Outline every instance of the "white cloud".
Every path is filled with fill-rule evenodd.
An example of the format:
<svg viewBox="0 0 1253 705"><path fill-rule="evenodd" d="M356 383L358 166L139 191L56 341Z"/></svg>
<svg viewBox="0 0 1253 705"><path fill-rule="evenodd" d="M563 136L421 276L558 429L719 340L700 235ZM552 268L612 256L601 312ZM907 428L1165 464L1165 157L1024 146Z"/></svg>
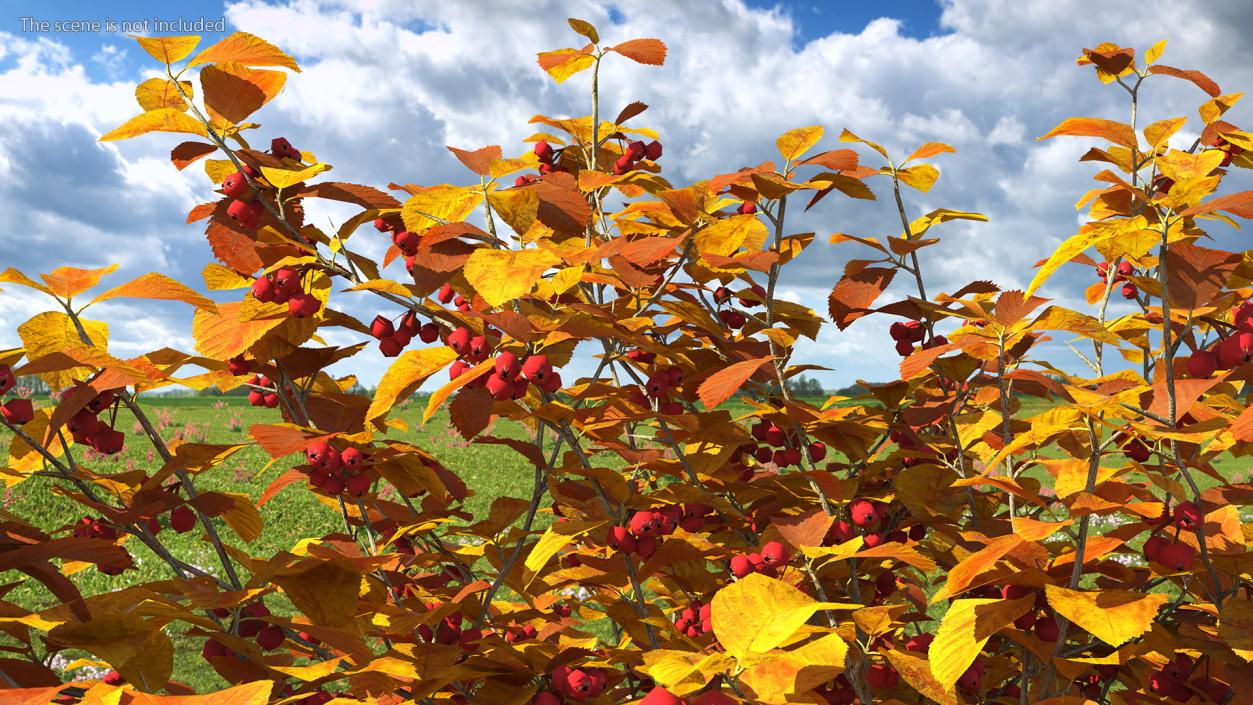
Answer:
<svg viewBox="0 0 1253 705"><path fill-rule="evenodd" d="M564 18L580 16L598 25L607 44L636 36L660 36L670 47L667 66L658 70L612 56L601 75L602 115L608 118L634 99L653 106L633 122L660 130L667 176L679 184L777 157L773 144L778 133L800 125L823 124L829 132L819 148L833 148L842 127L883 144L899 157L924 141L949 141L959 152L935 159L943 177L931 194L905 193L910 218L940 206L986 213L990 223L951 223L936 228L944 243L922 252L931 292L954 290L971 279L988 278L1010 288L1027 284L1033 263L1078 226L1074 205L1100 165L1075 163L1085 149L1083 139L1034 140L1068 115L1127 118L1126 97L1073 63L1082 48L1109 40L1143 48L1160 39L1163 27L1189 27L1172 38L1163 62L1207 71L1229 92L1253 86L1248 35L1253 22L1241 0L1020 3L1007 0L944 0L940 32L923 39L904 36L897 20L880 19L853 33L836 33L797 45L797 20L786 10L752 10L736 0L684 3L626 0L610 6L590 0L471 3L294 0L287 5L248 0L228 5L225 16L234 27L265 37L297 55L305 71L290 76L285 94L259 115L261 143L281 134L335 166L334 179L384 186L388 183L464 183L469 175L443 148L501 144L507 154L523 152L532 114L581 115L589 110L586 72L557 87L535 65L535 52L579 43ZM93 83L67 48L52 41L0 35L0 116L11 128L0 134L0 205L14 222L0 237L0 257L32 273L67 262L88 266L121 259L128 274L163 268L193 284L209 254L199 227L181 224L187 207L210 196L208 182L196 167L176 175L165 160L172 141L152 138L101 147L93 139L136 112L131 81ZM901 227L891 198L870 203L831 197L808 213L789 208L790 232L814 231L816 243L786 272L782 295L824 312L826 295L848 258L868 256L860 245L827 245L830 232L895 236ZM797 357L837 370L821 377L830 385L892 376L898 359L886 341L886 321L874 316L801 345ZM1192 115L1203 94L1185 82L1156 77L1147 83L1139 124L1175 115ZM1065 268L1046 291L1072 304L1091 273ZM370 296L339 295L334 305L369 319L380 304ZM114 338L131 347L159 332L119 322ZM372 352L350 368L368 383L389 362ZM310 221L325 228L351 211L334 207L310 207ZM353 242L368 254L381 255L386 239L366 229ZM156 316L157 325L189 330L186 315L172 310ZM912 283L900 278L888 296L912 294ZM1240 105L1230 119L1247 124L1248 111ZM11 318L25 299L0 309ZM94 60L112 62L117 55L103 50ZM1175 138L1185 147L1196 132Z"/></svg>

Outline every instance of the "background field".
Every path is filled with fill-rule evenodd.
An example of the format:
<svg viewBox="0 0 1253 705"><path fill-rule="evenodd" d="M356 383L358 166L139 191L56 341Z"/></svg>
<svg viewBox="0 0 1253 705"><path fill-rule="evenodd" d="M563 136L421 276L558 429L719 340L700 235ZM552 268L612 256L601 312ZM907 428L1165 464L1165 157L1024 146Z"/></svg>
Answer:
<svg viewBox="0 0 1253 705"><path fill-rule="evenodd" d="M467 444L449 424L445 413L439 413L426 426L420 423L423 404L414 399L399 406L394 415L409 423L410 431L398 435L427 449L462 478L474 493L465 508L480 516L498 496L529 497L532 471L517 453L505 447ZM248 441L247 429L251 424L276 422L276 411L253 408L240 397L146 397L143 404L167 441L177 438L195 442L231 443ZM300 483L284 489L262 509L265 525L261 536L247 548L254 555L265 557L290 548L297 539L343 529L342 518L333 508L323 505ZM248 447L228 459L224 465L196 477L198 489L246 493L255 500L277 476L303 461L301 456L291 456L266 467L268 456L257 447ZM6 489L1 500L4 509L49 531L68 526L84 514L77 503L54 495L55 480L36 477ZM90 567L73 576L83 593L89 595L116 589L137 582L169 578L168 567L137 542L128 542L139 570L111 578ZM162 464L144 441L133 418L123 408L116 426L128 432L128 448L117 457L88 460L92 467L106 473L133 467L152 473ZM178 628L170 630L175 646L175 679L202 690L226 685L199 657L202 640L183 637ZM196 531L181 535L167 529L160 537L174 554L214 574L221 571L211 545ZM36 609L57 603L42 586L33 583L16 588L7 598ZM522 425L500 420L488 432L499 436L522 437ZM1229 457L1219 464L1222 472L1236 478L1245 473L1245 462ZM1048 408L1040 400L1024 400L1021 415L1030 416ZM280 596L270 596L266 602L278 613L287 608ZM7 452L9 436L0 431L0 455ZM730 403L731 413L748 412L748 406ZM540 528L552 520L550 513L539 515ZM14 572L3 577L6 582L24 577ZM224 529L232 543L239 540ZM76 677L89 677L86 671Z"/></svg>

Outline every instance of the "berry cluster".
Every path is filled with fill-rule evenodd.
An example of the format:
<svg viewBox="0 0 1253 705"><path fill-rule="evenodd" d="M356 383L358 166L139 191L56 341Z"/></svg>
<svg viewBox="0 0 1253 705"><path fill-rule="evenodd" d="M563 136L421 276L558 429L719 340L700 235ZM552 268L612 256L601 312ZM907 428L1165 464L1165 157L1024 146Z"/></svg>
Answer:
<svg viewBox="0 0 1253 705"><path fill-rule="evenodd" d="M370 324L370 334L379 341L379 350L386 357L395 357L416 337L426 344L438 340L440 331L439 326L433 322L421 323L414 311L406 311L396 323L380 313Z"/></svg>
<svg viewBox="0 0 1253 705"><path fill-rule="evenodd" d="M471 310L471 303L461 295L455 292L449 284L444 284L439 290L437 296L439 302L446 305L451 303L456 307L458 311L466 312Z"/></svg>
<svg viewBox="0 0 1253 705"><path fill-rule="evenodd" d="M321 309L321 301L312 294L303 290L301 270L285 267L256 278L252 285L252 292L257 301L265 303L286 303L291 315L297 318L306 318L315 314Z"/></svg>
<svg viewBox="0 0 1253 705"><path fill-rule="evenodd" d="M248 393L248 402L255 407L277 408L279 402L279 398L272 381L264 375L253 375L246 383L253 388Z"/></svg>
<svg viewBox="0 0 1253 705"><path fill-rule="evenodd" d="M109 455L120 453L124 448L125 434L99 418L100 413L116 404L116 390L107 390L98 394L95 398L73 416L66 425L76 443L90 446L102 454Z"/></svg>
<svg viewBox="0 0 1253 705"><path fill-rule="evenodd" d="M734 705L737 701L717 690L711 690L697 695L690 699L680 698L661 686L654 686L637 705ZM532 705L539 705L537 702Z"/></svg>
<svg viewBox="0 0 1253 705"><path fill-rule="evenodd" d="M690 602L687 607L680 611L675 621L675 628L681 633L691 638L697 638L706 633L712 632L711 611L711 604L697 599Z"/></svg>
<svg viewBox="0 0 1253 705"><path fill-rule="evenodd" d="M33 419L33 405L30 399L14 398L0 405L0 414L7 423L13 425L23 425ZM16 384L15 377L10 366L6 364L0 364L0 395L7 394Z"/></svg>
<svg viewBox="0 0 1253 705"><path fill-rule="evenodd" d="M1190 377L1200 379L1210 378L1216 370L1231 370L1253 359L1253 302L1244 302L1233 311L1232 318L1234 330L1208 348L1199 348L1186 360L1185 365Z"/></svg>
<svg viewBox="0 0 1253 705"><path fill-rule="evenodd" d="M333 497L343 494L353 497L359 497L367 493L372 485L373 479L366 471L369 458L359 449L351 446L340 450L331 445L327 440L321 440L304 449L308 466L305 470L310 485Z"/></svg>
<svg viewBox="0 0 1253 705"><path fill-rule="evenodd" d="M741 457L750 453L759 464L773 463L780 468L792 466L800 466L802 462L802 448L805 448L811 461L817 463L826 458L827 446L819 441L808 441L796 431L786 431L773 422L762 420L752 426L750 430L752 437L762 445L747 444L740 447ZM739 464L744 464L742 458Z"/></svg>
<svg viewBox="0 0 1253 705"><path fill-rule="evenodd" d="M646 158L651 161L656 161L661 158L663 151L662 144L655 140L647 144L638 140L630 142L624 152L615 162L613 173L617 175L622 175L634 170L638 162Z"/></svg>
<svg viewBox="0 0 1253 705"><path fill-rule="evenodd" d="M927 337L927 329L922 322L915 320L893 322L889 329L889 335L895 342L896 352L902 357L907 357L915 351L915 344L922 342ZM933 337L922 345L923 350L948 344L947 338L942 335L933 335Z"/></svg>
<svg viewBox="0 0 1253 705"><path fill-rule="evenodd" d="M551 690L538 693L532 701L532 705L561 705L563 697L577 702L582 702L597 697L606 689L607 675L603 670L591 668L572 668L568 666L560 666L552 671L549 677Z"/></svg>
<svg viewBox="0 0 1253 705"><path fill-rule="evenodd" d="M662 537L672 535L679 527L690 533L701 531L712 509L706 505L697 503L667 505L659 508L640 510L633 513L625 526L614 526L609 529L606 544L617 553L638 555L642 560L651 557L659 546Z"/></svg>
<svg viewBox="0 0 1253 705"><path fill-rule="evenodd" d="M242 164L242 170L228 175L223 181L221 189L223 194L231 200L226 213L243 229L252 230L258 227L264 212L264 208L251 189L249 185L259 185L256 179L260 176L254 168L246 164ZM280 159L288 159L302 163L303 157L299 151L294 148L286 138L280 137L272 139L270 154Z"/></svg>
<svg viewBox="0 0 1253 705"><path fill-rule="evenodd" d="M719 318L730 330L740 330L747 322L747 316L742 312L729 307L723 308L735 296L727 286L718 286L713 293L713 299L719 308L718 313ZM752 284L749 289L740 292L737 297L741 308L748 308L763 305L767 296L766 288L756 284Z"/></svg>
<svg viewBox="0 0 1253 705"><path fill-rule="evenodd" d="M742 553L733 556L730 561L730 571L738 579L753 573L759 573L767 577L774 578L778 577L780 569L785 566L790 558L790 553L787 547L779 541L770 541L763 545L758 552Z"/></svg>
<svg viewBox="0 0 1253 705"><path fill-rule="evenodd" d="M1186 531L1192 532L1202 525L1204 520L1203 513L1197 505L1189 501L1177 503L1172 513L1169 509L1164 509L1163 513L1143 547L1144 557L1149 561L1163 566L1174 571L1186 571L1193 567L1198 551L1191 545L1179 540L1181 532ZM1174 538L1166 537L1163 532L1172 525L1175 527Z"/></svg>
<svg viewBox="0 0 1253 705"><path fill-rule="evenodd" d="M637 406L655 410L662 414L669 415L683 414L684 408L680 401L672 398L680 388L684 380L684 371L675 365L662 368L655 369L645 381L642 387L638 386L630 387L629 401ZM626 358L642 365L649 365L656 361L656 354L636 349L626 353Z"/></svg>
<svg viewBox="0 0 1253 705"><path fill-rule="evenodd" d="M1134 267L1129 261L1123 260L1119 262L1113 277L1113 283L1123 281L1137 272ZM1140 291L1133 282L1126 282L1121 288L1121 295L1126 299L1135 299ZM1098 279L1102 282L1108 282L1110 275L1110 262L1102 262L1095 267ZM1166 190L1170 190L1168 185Z"/></svg>
<svg viewBox="0 0 1253 705"><path fill-rule="evenodd" d="M482 630L473 626L466 628L462 626L464 620L462 612L458 611L445 616L433 627L424 624L418 626L418 633L424 640L430 643L436 643L446 646L458 646L467 651L477 651L478 647L476 643L486 635ZM443 603L435 602L430 602L425 605L429 611L434 611L441 607Z"/></svg>
<svg viewBox="0 0 1253 705"><path fill-rule="evenodd" d="M1206 700L1215 703L1225 703L1232 693L1231 686L1216 680L1209 676L1206 669L1200 669L1195 661L1186 654L1178 654L1173 661L1167 663L1149 675L1149 690L1154 694L1179 702L1191 702L1199 691ZM1195 672L1198 675L1189 682Z"/></svg>

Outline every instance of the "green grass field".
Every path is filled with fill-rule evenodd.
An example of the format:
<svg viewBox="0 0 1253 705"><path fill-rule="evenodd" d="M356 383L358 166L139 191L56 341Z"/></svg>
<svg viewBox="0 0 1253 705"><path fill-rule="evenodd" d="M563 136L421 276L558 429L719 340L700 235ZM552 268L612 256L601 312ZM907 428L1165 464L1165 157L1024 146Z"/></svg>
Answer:
<svg viewBox="0 0 1253 705"><path fill-rule="evenodd" d="M533 472L519 454L504 446L467 444L450 425L443 411L425 425L420 424L423 404L413 401L404 404L393 414L407 422L411 430L398 436L426 448L464 480L474 494L465 507L476 516L482 516L495 498L502 496L529 498ZM277 422L274 410L252 408L240 397L146 397L144 407L165 438L208 443L248 442L247 430L252 424ZM302 537L323 535L344 528L337 510L322 504L300 483L284 489L261 510L266 523L260 537L246 547L254 556L267 557L290 548ZM261 449L252 446L230 457L223 465L196 478L199 490L242 492L256 500L274 478L303 461L303 456L291 456L266 467L269 458ZM79 504L54 494L55 479L34 477L6 489L2 498L4 509L49 531L68 526L85 514ZM132 541L128 543L138 569L112 578L90 567L73 577L86 596L109 591L131 584L169 578L169 568L142 545ZM89 461L90 466L105 474L135 467L150 473L162 465L141 435L134 419L123 409L115 426L129 433L127 449L117 456ZM175 678L201 691L226 685L200 658L201 639L185 638L177 628L171 630L175 645ZM212 547L197 530L181 535L167 529L160 537L176 556L218 575L221 569ZM57 604L42 586L30 581L9 594L8 598L34 610ZM498 420L489 432L497 436L522 437L522 425ZM1224 474L1244 473L1243 463L1231 457L1219 465ZM1045 410L1046 404L1033 400L1024 400L1021 416L1030 416ZM266 601L277 613L286 610L280 595ZM7 452L8 435L0 433L0 453ZM731 407L732 414L749 411L746 404ZM541 513L538 526L544 527L552 517ZM241 543L223 527L232 543ZM1046 473L1035 475L1044 482Z"/></svg>

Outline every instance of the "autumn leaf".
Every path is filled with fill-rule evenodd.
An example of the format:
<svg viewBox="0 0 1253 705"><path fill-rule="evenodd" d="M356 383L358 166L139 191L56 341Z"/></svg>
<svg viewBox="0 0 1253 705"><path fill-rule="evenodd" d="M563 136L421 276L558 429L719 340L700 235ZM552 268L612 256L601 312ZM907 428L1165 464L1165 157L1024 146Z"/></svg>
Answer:
<svg viewBox="0 0 1253 705"><path fill-rule="evenodd" d="M474 251L464 265L462 272L465 278L490 306L498 307L529 294L547 270L560 262L559 258L549 252L533 249L517 251L482 248Z"/></svg>
<svg viewBox="0 0 1253 705"><path fill-rule="evenodd" d="M609 48L608 50L617 52L641 64L656 65L663 65L667 54L667 47L661 40L649 38L629 40Z"/></svg>
<svg viewBox="0 0 1253 705"><path fill-rule="evenodd" d="M366 415L367 420L374 421L386 415L399 400L407 397L434 373L440 371L457 357L457 353L451 348L446 346L439 346L406 351L396 359L381 378Z"/></svg>
<svg viewBox="0 0 1253 705"><path fill-rule="evenodd" d="M100 137L98 141L115 141L127 139L151 132L169 132L193 134L201 136L208 136L203 123L174 108L160 108L145 112L131 119Z"/></svg>
<svg viewBox="0 0 1253 705"><path fill-rule="evenodd" d="M1049 604L1056 612L1111 646L1117 647L1143 634L1151 628L1160 608L1171 598L1165 593L1148 593L1111 589L1096 591L1080 591L1049 584L1044 587Z"/></svg>
<svg viewBox="0 0 1253 705"><path fill-rule="evenodd" d="M179 301L200 308L216 309L214 302L198 294L189 288L165 275L157 273L149 273L99 294L88 305L107 300L118 298L134 298Z"/></svg>
<svg viewBox="0 0 1253 705"><path fill-rule="evenodd" d="M114 264L103 268L86 270L72 267L60 267L46 274L40 275L53 293L64 298L71 298L97 285L102 277L116 271L118 265Z"/></svg>
<svg viewBox="0 0 1253 705"><path fill-rule="evenodd" d="M208 63L234 62L246 66L281 66L300 73L300 69L294 59L269 42L246 32L235 32L203 50L189 62L188 66L195 66Z"/></svg>
<svg viewBox="0 0 1253 705"><path fill-rule="evenodd" d="M790 130L777 138L776 145L782 157L786 160L790 161L794 160L814 146L822 137L824 133L824 128L820 126L811 126Z"/></svg>
<svg viewBox="0 0 1253 705"><path fill-rule="evenodd" d="M761 654L777 647L794 634L818 610L833 606L815 601L791 586L758 573L753 573L720 589L713 598L711 612L713 630L719 642L729 653L744 662L751 654Z"/></svg>
<svg viewBox="0 0 1253 705"><path fill-rule="evenodd" d="M945 689L951 688L974 661L990 637L1011 624L1034 605L1034 594L1013 600L989 599L959 599L952 602L944 616L929 651L931 670L937 682Z"/></svg>
<svg viewBox="0 0 1253 705"><path fill-rule="evenodd" d="M870 307L886 289L894 278L897 269L868 267L853 274L842 277L835 285L828 298L829 315L840 330L846 329L856 320L870 313Z"/></svg>
<svg viewBox="0 0 1253 705"><path fill-rule="evenodd" d="M606 520L592 520L588 521L565 521L552 524L545 532L528 553L524 565L531 575L529 582L536 576L561 549L579 537L587 534L605 525Z"/></svg>
<svg viewBox="0 0 1253 705"><path fill-rule="evenodd" d="M1111 120L1098 118L1068 118L1044 135L1037 138L1037 141L1061 135L1072 136L1099 137L1129 149L1134 149L1138 146L1135 131L1127 124Z"/></svg>
<svg viewBox="0 0 1253 705"><path fill-rule="evenodd" d="M201 37L194 35L151 37L137 36L131 35L149 55L165 64L171 64L179 61L187 57L199 43Z"/></svg>
<svg viewBox="0 0 1253 705"><path fill-rule="evenodd" d="M747 380L763 365L773 360L772 355L766 357L742 361L721 369L703 381L697 391L698 396L707 409L713 409L734 395Z"/></svg>
<svg viewBox="0 0 1253 705"><path fill-rule="evenodd" d="M538 53L538 65L555 79L557 83L561 83L576 74L591 67L595 62L595 58L586 52L573 49L563 49L554 51Z"/></svg>

